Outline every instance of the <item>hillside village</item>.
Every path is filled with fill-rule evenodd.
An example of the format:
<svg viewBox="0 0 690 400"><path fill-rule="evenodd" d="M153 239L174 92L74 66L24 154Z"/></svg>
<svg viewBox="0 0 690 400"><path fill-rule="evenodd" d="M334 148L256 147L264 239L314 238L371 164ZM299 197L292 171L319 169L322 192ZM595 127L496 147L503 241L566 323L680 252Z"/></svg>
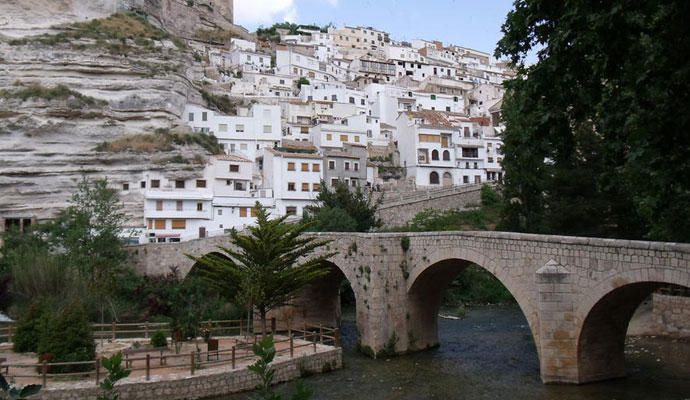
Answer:
<svg viewBox="0 0 690 400"><path fill-rule="evenodd" d="M129 225L136 230L132 242L175 242L222 234L233 228L241 228L253 222L257 200L275 215L302 216L306 207L314 202L323 185L332 186L341 180L350 187L379 192L401 192L502 181L501 122L502 83L514 75L507 65L492 58L489 53L431 40L397 41L387 33L371 27L300 26L285 23L250 34L227 33L220 28L192 38L183 36L193 59L196 81L201 96L188 95L185 103L177 106L179 122L194 134L208 136L213 142L210 157L196 158L191 168L142 167L109 181L131 208L138 209ZM15 215L3 209L4 226L32 224L34 215ZM104 142L98 150L114 148L118 142L128 149L133 136Z"/></svg>

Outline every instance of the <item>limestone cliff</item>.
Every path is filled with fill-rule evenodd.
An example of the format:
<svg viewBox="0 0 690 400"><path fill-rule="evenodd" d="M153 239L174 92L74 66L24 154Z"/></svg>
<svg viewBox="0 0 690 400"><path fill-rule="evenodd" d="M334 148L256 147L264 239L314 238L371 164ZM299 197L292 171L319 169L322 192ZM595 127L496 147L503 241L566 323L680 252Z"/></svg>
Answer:
<svg viewBox="0 0 690 400"><path fill-rule="evenodd" d="M143 197L137 189L143 171L160 170L175 176L184 176L201 167L210 150L194 144L176 143L139 152L126 147L118 150L102 145L135 135L153 135L154 131L184 131L180 116L188 100L201 98L197 89L204 71L184 41L147 23L144 18L133 15L119 14L109 18L55 27L37 22L69 1L51 1L52 6L45 10L36 9L39 15L25 16L26 25L12 22L13 38L0 37L0 217L26 217L49 218L62 208L81 177L107 177L116 189L128 182L133 190L122 194L132 226L142 226ZM0 15L13 16L34 0L10 0L10 7L0 6ZM98 16L98 7L85 6L75 16ZM64 23L71 21L67 13L52 20ZM88 4L113 5L113 0L97 0ZM19 31L25 38L16 39ZM13 11L4 14L2 9Z"/></svg>

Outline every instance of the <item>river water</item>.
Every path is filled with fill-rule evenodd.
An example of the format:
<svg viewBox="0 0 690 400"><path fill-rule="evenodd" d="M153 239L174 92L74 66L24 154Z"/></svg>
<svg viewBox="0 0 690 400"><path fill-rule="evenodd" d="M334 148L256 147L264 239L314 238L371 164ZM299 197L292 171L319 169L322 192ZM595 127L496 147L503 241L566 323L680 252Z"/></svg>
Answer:
<svg viewBox="0 0 690 400"><path fill-rule="evenodd" d="M517 306L483 307L470 309L464 320L439 320L441 346L437 349L405 356L380 360L366 358L355 351L356 329L354 321L345 321L343 328L345 368L331 373L309 377L304 382L316 392L312 400L369 400L484 399L578 400L690 399L690 342L648 337L628 337L626 349L627 378L608 382L578 386L570 385L543 385L540 380L537 354L526 320ZM226 398L234 400L247 398L246 394Z"/></svg>

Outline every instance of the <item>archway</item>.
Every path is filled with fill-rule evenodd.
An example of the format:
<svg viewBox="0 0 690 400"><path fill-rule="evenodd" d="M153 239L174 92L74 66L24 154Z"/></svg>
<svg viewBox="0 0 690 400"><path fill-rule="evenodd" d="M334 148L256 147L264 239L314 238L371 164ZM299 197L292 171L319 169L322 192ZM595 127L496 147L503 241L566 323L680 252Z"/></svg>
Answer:
<svg viewBox="0 0 690 400"><path fill-rule="evenodd" d="M626 373L625 360L625 341L631 319L642 302L653 293L663 287L681 287L676 285L659 282L652 281L634 283L623 285L609 291L598 299L594 305L590 308L583 320L578 337L577 346L578 383L586 383L625 377Z"/></svg>
<svg viewBox="0 0 690 400"><path fill-rule="evenodd" d="M439 151L437 150L433 150L432 153L432 160L437 161L439 160Z"/></svg>
<svg viewBox="0 0 690 400"><path fill-rule="evenodd" d="M340 327L342 323L343 309L342 299L346 298L350 307L355 308L356 296L350 287L350 282L340 268L335 264L327 262L328 273L310 284L286 306L271 312L271 316L282 322L281 327L288 323L292 326L298 328L305 324L315 326Z"/></svg>
<svg viewBox="0 0 690 400"><path fill-rule="evenodd" d="M443 175L443 186L447 187L453 185L453 181L452 174L448 172L445 172Z"/></svg>
<svg viewBox="0 0 690 400"><path fill-rule="evenodd" d="M446 291L455 278L471 267L480 270L494 278L514 298L527 320L532 338L534 338L534 324L530 317L532 313L529 309L527 300L516 295L516 290L499 277L494 274L494 268L488 268L463 258L447 258L434 263L410 277L411 283L408 290L408 332L409 340L413 340L415 348L420 349L433 347L440 344L438 331L439 327L439 314Z"/></svg>
<svg viewBox="0 0 690 400"><path fill-rule="evenodd" d="M438 185L440 184L440 180L438 172L432 171L429 176L429 181L431 185Z"/></svg>
<svg viewBox="0 0 690 400"><path fill-rule="evenodd" d="M451 160L450 156L450 152L448 150L444 150L443 155L443 160L445 161L449 161Z"/></svg>

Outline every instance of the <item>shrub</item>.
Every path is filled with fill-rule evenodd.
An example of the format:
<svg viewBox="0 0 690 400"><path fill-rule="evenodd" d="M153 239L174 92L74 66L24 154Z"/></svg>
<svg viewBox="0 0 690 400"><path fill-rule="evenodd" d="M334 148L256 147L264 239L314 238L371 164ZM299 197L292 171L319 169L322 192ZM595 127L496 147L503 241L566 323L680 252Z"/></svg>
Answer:
<svg viewBox="0 0 690 400"><path fill-rule="evenodd" d="M77 302L73 302L63 310L53 315L50 319L47 328L39 341L38 350L39 355L52 355L51 362L69 362L90 361L95 359L95 343L93 337L92 327L82 304ZM51 368L51 372L56 373L81 372L91 370L95 365L86 364L71 366L55 366Z"/></svg>
<svg viewBox="0 0 690 400"><path fill-rule="evenodd" d="M27 352L36 352L38 348L38 342L45 328L45 322L47 314L47 308L43 302L37 301L31 304L28 311L23 317L18 320L16 333L13 339L13 350L20 353Z"/></svg>
<svg viewBox="0 0 690 400"><path fill-rule="evenodd" d="M164 332L163 332L159 330L155 332L154 332L152 336L151 337L151 345L156 348L161 347L167 347L167 338Z"/></svg>
<svg viewBox="0 0 690 400"><path fill-rule="evenodd" d="M489 185L483 185L481 189L481 204L484 206L494 206L500 202L500 196L494 188Z"/></svg>
<svg viewBox="0 0 690 400"><path fill-rule="evenodd" d="M406 252L409 250L410 246L410 238L406 236L405 236L401 238L401 247L404 252Z"/></svg>

